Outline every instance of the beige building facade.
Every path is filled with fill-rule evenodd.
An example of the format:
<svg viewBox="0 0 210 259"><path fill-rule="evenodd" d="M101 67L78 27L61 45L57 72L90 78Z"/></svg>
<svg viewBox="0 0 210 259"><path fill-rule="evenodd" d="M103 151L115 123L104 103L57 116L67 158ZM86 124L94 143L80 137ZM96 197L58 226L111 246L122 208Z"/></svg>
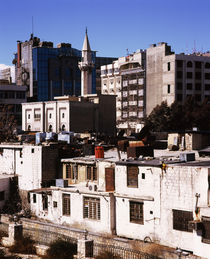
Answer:
<svg viewBox="0 0 210 259"><path fill-rule="evenodd" d="M164 42L160 43L151 45L147 50L146 58L147 62L146 69L146 76L147 80L146 85L146 114L149 115L155 106L161 104L162 101L167 101L168 105L171 105L174 101L178 102L183 105L187 97L194 97L195 101L199 103L203 102L206 98L209 102L210 98L210 57L204 54L196 53L187 55L183 53L177 54L171 51L171 47Z"/></svg>

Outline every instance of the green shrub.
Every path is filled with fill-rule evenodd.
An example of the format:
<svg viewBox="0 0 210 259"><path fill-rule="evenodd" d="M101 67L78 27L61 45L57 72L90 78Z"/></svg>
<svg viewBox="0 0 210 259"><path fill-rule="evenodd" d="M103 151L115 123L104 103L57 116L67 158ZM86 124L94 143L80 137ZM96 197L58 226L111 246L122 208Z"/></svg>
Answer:
<svg viewBox="0 0 210 259"><path fill-rule="evenodd" d="M14 245L9 248L10 253L11 252L27 254L36 254L36 250L34 246L35 242L35 241L30 238L29 236L25 236L18 240L16 240Z"/></svg>
<svg viewBox="0 0 210 259"><path fill-rule="evenodd" d="M50 244L50 246L47 252L47 256L43 258L46 259L73 259L73 254L74 256L77 252L77 245L69 242L69 241L64 240L60 239L58 239L56 240Z"/></svg>
<svg viewBox="0 0 210 259"><path fill-rule="evenodd" d="M121 259L121 257L119 256L115 256L112 252L106 251L104 251L100 253L95 259Z"/></svg>

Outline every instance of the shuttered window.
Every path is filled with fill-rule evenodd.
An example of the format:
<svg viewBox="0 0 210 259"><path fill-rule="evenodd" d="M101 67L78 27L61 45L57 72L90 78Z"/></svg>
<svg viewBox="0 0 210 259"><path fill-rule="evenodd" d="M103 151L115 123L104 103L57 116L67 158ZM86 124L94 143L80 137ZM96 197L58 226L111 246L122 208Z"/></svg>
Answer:
<svg viewBox="0 0 210 259"><path fill-rule="evenodd" d="M70 194L63 194L62 200L63 206L63 215L65 215L69 216L70 214Z"/></svg>
<svg viewBox="0 0 210 259"><path fill-rule="evenodd" d="M74 180L72 179L78 179L78 166L75 164L66 164L66 178Z"/></svg>
<svg viewBox="0 0 210 259"><path fill-rule="evenodd" d="M97 168L94 166L87 166L86 176L87 180L94 181L98 180L97 179Z"/></svg>
<svg viewBox="0 0 210 259"><path fill-rule="evenodd" d="M105 168L105 176L106 190L107 192L112 191L116 190L115 189L115 169L113 168Z"/></svg>
<svg viewBox="0 0 210 259"><path fill-rule="evenodd" d="M183 231L192 232L192 230L188 227L189 221L193 221L193 213L190 211L174 210L173 211L173 229Z"/></svg>
<svg viewBox="0 0 210 259"><path fill-rule="evenodd" d="M98 220L100 220L100 199L98 198L84 197L83 213L83 217L86 218Z"/></svg>
<svg viewBox="0 0 210 259"><path fill-rule="evenodd" d="M127 169L127 186L129 187L138 188L138 175L139 171L137 166L128 166Z"/></svg>
<svg viewBox="0 0 210 259"><path fill-rule="evenodd" d="M208 217L202 217L202 242L209 243L210 245L210 218Z"/></svg>
<svg viewBox="0 0 210 259"><path fill-rule="evenodd" d="M130 201L130 222L141 224L144 224L144 215L143 206L143 202L138 202Z"/></svg>

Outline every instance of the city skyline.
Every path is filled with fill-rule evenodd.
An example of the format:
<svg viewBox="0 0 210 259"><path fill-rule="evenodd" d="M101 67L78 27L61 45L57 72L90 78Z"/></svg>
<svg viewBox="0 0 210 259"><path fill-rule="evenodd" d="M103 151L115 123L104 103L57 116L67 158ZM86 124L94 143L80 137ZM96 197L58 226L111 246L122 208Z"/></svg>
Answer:
<svg viewBox="0 0 210 259"><path fill-rule="evenodd" d="M1 8L0 26L3 39L0 44L0 64L12 65L13 56L16 51L16 44L17 40L25 41L29 39L32 32L43 41L52 41L55 45L60 42L66 42L71 43L73 48L81 49L86 27L88 28L88 33L92 50L98 51L97 56L121 57L138 49L146 49L151 44L159 42L167 42L176 53L184 52L190 54L193 50L200 51L206 51L210 50L210 38L207 33L210 27L208 20L208 11L210 4L207 0L203 0L198 3L196 0L176 1L169 1L163 0L158 2L154 0L149 1L135 0L129 1L125 0L107 1L100 1L94 0L90 1L82 0L75 1L67 0L40 1L30 2L23 0L19 2L12 0L2 2Z"/></svg>

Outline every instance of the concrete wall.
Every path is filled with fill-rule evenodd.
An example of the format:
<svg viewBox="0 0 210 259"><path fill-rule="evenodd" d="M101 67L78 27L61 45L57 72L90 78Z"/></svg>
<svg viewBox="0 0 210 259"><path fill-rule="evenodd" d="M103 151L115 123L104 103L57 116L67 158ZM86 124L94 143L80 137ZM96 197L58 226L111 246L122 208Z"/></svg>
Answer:
<svg viewBox="0 0 210 259"><path fill-rule="evenodd" d="M139 167L138 188L133 188L127 187L127 176L126 166L120 165L116 165L116 234L122 236L142 240L148 236L154 241L163 245L174 247L181 247L182 249L191 251L200 256L207 257L210 253L210 246L202 242L201 233L195 231L191 232L181 231L173 229L173 209L187 211L191 211L195 219L201 219L202 216L210 217L208 179L209 170L207 167L193 166L187 166L183 165L167 165L166 170L156 167ZM130 212L129 201L143 202L144 218L143 224L138 224L130 222ZM200 213L195 215L196 199L196 194L200 194L197 205L200 209ZM145 173L145 179L141 179L141 173Z"/></svg>
<svg viewBox="0 0 210 259"><path fill-rule="evenodd" d="M109 194L103 193L96 193L90 192L85 193L71 192L69 189L65 190L52 190L52 195L48 195L48 210L43 210L42 195L35 192L31 192L31 209L34 214L40 218L51 221L51 222L65 225L66 224L83 229L87 229L89 231L96 231L102 233L107 233L111 234L113 229L113 219L110 218L114 216L110 213L110 209L114 209L113 200L110 199ZM100 199L100 207L101 215L100 220L89 219L87 218L83 218L83 201L84 197L91 197ZM66 216L62 214L62 193L70 194L70 216ZM36 203L33 203L33 195L36 194ZM53 202L57 201L57 208L53 207Z"/></svg>

